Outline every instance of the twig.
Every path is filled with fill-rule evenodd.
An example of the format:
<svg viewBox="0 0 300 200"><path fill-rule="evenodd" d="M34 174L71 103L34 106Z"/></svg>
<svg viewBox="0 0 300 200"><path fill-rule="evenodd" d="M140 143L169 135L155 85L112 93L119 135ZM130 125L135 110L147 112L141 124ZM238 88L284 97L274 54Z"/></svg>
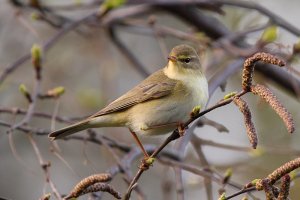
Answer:
<svg viewBox="0 0 300 200"><path fill-rule="evenodd" d="M224 200L228 200L240 195L241 194L247 193L253 191L257 190L254 188L256 187L252 187L250 188L242 189L239 191L225 198Z"/></svg>
<svg viewBox="0 0 300 200"><path fill-rule="evenodd" d="M96 17L96 13L92 13L92 14L85 16L69 24L64 27L59 31L52 37L42 45L42 48L44 52L48 51L60 38L70 31L74 30L78 26L86 21ZM18 59L12 64L5 68L3 72L0 75L0 84L4 83L3 82L7 77L10 74L18 68L26 61L30 59L30 54L26 54Z"/></svg>
<svg viewBox="0 0 300 200"><path fill-rule="evenodd" d="M27 111L27 110L19 108L7 108L4 107L0 108L0 113L7 113L19 115L26 115ZM56 116L55 119L58 122L68 123L69 124L75 121L78 121L83 119L87 117L83 116L85 117L70 117L60 116ZM51 114L40 112L36 112L36 111L32 113L33 118L34 117L37 117L42 118L49 119L51 120L53 116L53 114Z"/></svg>
<svg viewBox="0 0 300 200"><path fill-rule="evenodd" d="M118 37L115 31L115 29L113 25L112 25L108 28L109 32L109 35L111 39L114 43L119 49L122 54L126 56L131 63L132 63L135 68L143 77L147 77L149 74L144 67L131 51L131 50L128 49Z"/></svg>
<svg viewBox="0 0 300 200"><path fill-rule="evenodd" d="M219 143L212 141L203 139L196 136L194 136L192 140L193 141L195 146L197 146L199 144L211 146L213 147L226 149L230 150L241 151L248 152L252 151L252 148L248 147L244 147L240 146L232 145L227 144Z"/></svg>
<svg viewBox="0 0 300 200"><path fill-rule="evenodd" d="M290 23L266 8L252 1L248 1L228 0L217 0L213 2L213 3L233 6L246 8L250 9L255 10L268 17L272 22L294 34L295 35L299 37L300 35L300 30L296 27L291 24Z"/></svg>
<svg viewBox="0 0 300 200"><path fill-rule="evenodd" d="M35 128L27 126L26 127L24 126L19 126L21 127L17 127L16 129L21 131L25 133L29 133L30 132L34 133L38 135L45 135L49 134L49 131L47 130ZM8 123L4 121L0 120L0 126L2 126L10 128L12 127L12 124Z"/></svg>
<svg viewBox="0 0 300 200"><path fill-rule="evenodd" d="M186 199L184 197L184 192L183 181L182 172L181 168L177 167L173 167L175 174L176 191L177 195L177 200L182 200Z"/></svg>
<svg viewBox="0 0 300 200"><path fill-rule="evenodd" d="M200 161L202 167L205 168L208 173L211 173L210 166L202 150L202 145L195 140L193 139L198 136L194 135L196 134L193 134L191 139L190 141L196 152ZM207 199L210 200L214 199L213 198L212 189L212 182L210 178L204 178L204 182L206 190Z"/></svg>
<svg viewBox="0 0 300 200"><path fill-rule="evenodd" d="M31 119L35 108L38 95L40 91L41 79L36 79L34 91L32 96L32 100L29 105L28 109L24 118L18 123L13 126L12 127L11 129L12 131L23 125L26 125Z"/></svg>
<svg viewBox="0 0 300 200"><path fill-rule="evenodd" d="M62 199L61 196L56 187L50 178L49 171L50 163L46 163L43 158L37 145L35 141L31 135L32 134L28 134L28 138L30 142L33 147L33 148L38 160L41 167L44 172L47 184L48 182L57 199L61 200Z"/></svg>

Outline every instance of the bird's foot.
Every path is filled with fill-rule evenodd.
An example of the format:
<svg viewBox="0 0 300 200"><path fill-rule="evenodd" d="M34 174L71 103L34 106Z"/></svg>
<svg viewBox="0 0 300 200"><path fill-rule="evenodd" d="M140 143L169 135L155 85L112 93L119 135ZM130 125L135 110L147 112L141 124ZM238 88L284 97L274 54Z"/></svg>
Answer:
<svg viewBox="0 0 300 200"><path fill-rule="evenodd" d="M143 170L148 170L150 166L152 166L155 160L156 159L150 156L149 158L149 156L145 156L141 162L141 165L138 167Z"/></svg>

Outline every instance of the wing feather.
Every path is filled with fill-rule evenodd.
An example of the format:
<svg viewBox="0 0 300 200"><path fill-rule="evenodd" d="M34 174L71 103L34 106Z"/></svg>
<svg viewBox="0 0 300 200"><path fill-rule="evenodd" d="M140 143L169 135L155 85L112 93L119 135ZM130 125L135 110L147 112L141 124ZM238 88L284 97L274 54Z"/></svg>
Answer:
<svg viewBox="0 0 300 200"><path fill-rule="evenodd" d="M126 109L127 109L139 103L163 97L168 95L172 93L173 89L176 85L176 80L170 79L163 73L163 70L159 70L153 74L143 81L138 85L123 95L95 114L90 117L96 117L107 114L120 111Z"/></svg>

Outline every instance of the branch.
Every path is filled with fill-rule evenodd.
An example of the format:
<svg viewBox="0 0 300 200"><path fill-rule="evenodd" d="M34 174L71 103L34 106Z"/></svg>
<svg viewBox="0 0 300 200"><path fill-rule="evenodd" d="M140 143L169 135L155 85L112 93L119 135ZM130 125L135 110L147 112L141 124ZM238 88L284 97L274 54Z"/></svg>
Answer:
<svg viewBox="0 0 300 200"><path fill-rule="evenodd" d="M96 17L96 13L92 13L77 20L67 25L60 30L52 37L42 45L43 52L45 52L49 50L54 44L66 34L71 31L73 30L81 24ZM30 59L30 54L28 53L18 59L13 63L4 69L4 70L0 75L0 84L4 83L3 82L7 77L10 74L20 67L23 63Z"/></svg>
<svg viewBox="0 0 300 200"><path fill-rule="evenodd" d="M245 8L255 10L262 14L266 16L274 23L290 32L299 37L300 35L300 30L296 27L291 24L287 21L282 18L266 8L252 1L248 1L230 0L215 0L214 3L221 5L228 5L232 6Z"/></svg>

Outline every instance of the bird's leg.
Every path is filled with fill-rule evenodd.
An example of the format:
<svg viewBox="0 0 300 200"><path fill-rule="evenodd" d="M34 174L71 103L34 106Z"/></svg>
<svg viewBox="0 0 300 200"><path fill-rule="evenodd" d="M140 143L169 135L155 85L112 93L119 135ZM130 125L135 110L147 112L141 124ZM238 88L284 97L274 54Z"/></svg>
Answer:
<svg viewBox="0 0 300 200"><path fill-rule="evenodd" d="M150 157L144 148L137 135L136 134L136 133L129 129L130 131L130 132L134 138L136 142L141 149L144 155L144 159L148 159Z"/></svg>

